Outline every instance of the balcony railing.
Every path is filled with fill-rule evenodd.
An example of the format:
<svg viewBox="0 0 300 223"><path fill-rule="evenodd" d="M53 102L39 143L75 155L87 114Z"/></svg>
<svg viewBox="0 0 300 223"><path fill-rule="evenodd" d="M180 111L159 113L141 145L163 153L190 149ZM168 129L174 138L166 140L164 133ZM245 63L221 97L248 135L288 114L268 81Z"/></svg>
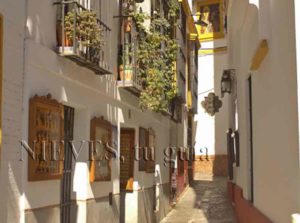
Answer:
<svg viewBox="0 0 300 223"><path fill-rule="evenodd" d="M137 58L136 54L138 41L136 39L136 30L134 24L129 17L122 20L121 35L122 35L121 46L121 50L120 55L121 61L119 65L119 77L117 82L118 86L130 91L133 93L138 95L142 89L142 83L138 73Z"/></svg>
<svg viewBox="0 0 300 223"><path fill-rule="evenodd" d="M93 18L91 18L81 16L83 12L93 12L87 9L76 1L61 1L54 4L58 6L57 21L57 53L74 61L81 66L85 67L93 71L97 74L111 74L110 69L110 48L109 44L111 37L111 29L98 18L96 18L96 23L92 24L90 23ZM85 24L92 25L93 28L87 32L91 32L91 35L84 33ZM81 20L87 18L86 22ZM98 33L94 32L98 29ZM87 29L91 27L87 27Z"/></svg>

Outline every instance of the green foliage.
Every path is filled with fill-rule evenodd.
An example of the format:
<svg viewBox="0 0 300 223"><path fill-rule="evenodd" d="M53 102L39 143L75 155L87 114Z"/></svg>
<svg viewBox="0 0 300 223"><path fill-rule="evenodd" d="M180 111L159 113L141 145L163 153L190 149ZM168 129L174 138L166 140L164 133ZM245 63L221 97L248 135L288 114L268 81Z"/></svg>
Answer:
<svg viewBox="0 0 300 223"><path fill-rule="evenodd" d="M174 19L178 16L179 12L179 9L178 0L169 0L168 2L169 8L169 10L168 15L169 19Z"/></svg>
<svg viewBox="0 0 300 223"><path fill-rule="evenodd" d="M177 89L176 78L174 70L174 64L176 61L179 47L177 41L171 36L172 30L175 24L175 19L173 19L177 13L177 8L173 6L175 8L170 8L167 18L165 18L158 14L151 18L147 15L143 13L135 13L133 16L136 24L138 35L137 60L138 68L138 74L143 84L143 89L140 96L140 106L143 110L148 109L155 111L167 111L168 108L171 101L177 94ZM146 20L151 19L150 27L146 28L144 25ZM172 5L173 0L168 1Z"/></svg>
<svg viewBox="0 0 300 223"><path fill-rule="evenodd" d="M95 50L98 49L100 50L103 45L103 31L98 23L96 13L92 11L89 11L85 10L78 13L76 13L76 24L74 24L75 20L75 13L72 11L67 13L65 17L65 32L68 39L73 40L74 36L74 28L75 30L75 35L76 41L79 41L83 46L87 47L91 47Z"/></svg>

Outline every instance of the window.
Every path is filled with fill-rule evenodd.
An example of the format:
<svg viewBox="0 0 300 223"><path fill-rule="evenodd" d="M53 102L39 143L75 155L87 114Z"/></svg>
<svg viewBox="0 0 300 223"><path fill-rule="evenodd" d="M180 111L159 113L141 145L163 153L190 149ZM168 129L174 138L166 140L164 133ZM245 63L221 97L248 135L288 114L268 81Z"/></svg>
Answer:
<svg viewBox="0 0 300 223"><path fill-rule="evenodd" d="M93 161L91 161L90 170L90 182L99 181L111 181L111 158L110 154L107 149L107 143L111 146L112 136L112 128L111 124L107 121L102 118L104 117L98 118L94 117L91 121L91 134L90 136L92 143L91 145L94 152Z"/></svg>
<svg viewBox="0 0 300 223"><path fill-rule="evenodd" d="M156 13L163 13L161 10L161 4L160 0L152 0L151 3L151 8L152 8L151 12L151 16L155 15L154 14L154 11L156 11Z"/></svg>
<svg viewBox="0 0 300 223"><path fill-rule="evenodd" d="M111 7L110 8L112 1L102 0L91 0L91 9L96 12L97 16L101 21L101 22L105 24L106 26L111 27L112 18L111 9L110 11Z"/></svg>
<svg viewBox="0 0 300 223"><path fill-rule="evenodd" d="M111 57L112 44L111 39L112 34L111 25L114 16L111 13L111 1L103 0L79 0L77 1L58 1L54 4L58 6L57 11L57 22L56 26L57 38L57 47L56 49L57 53L76 62L81 66L86 67L94 72L101 75L112 74L111 70L112 66Z"/></svg>

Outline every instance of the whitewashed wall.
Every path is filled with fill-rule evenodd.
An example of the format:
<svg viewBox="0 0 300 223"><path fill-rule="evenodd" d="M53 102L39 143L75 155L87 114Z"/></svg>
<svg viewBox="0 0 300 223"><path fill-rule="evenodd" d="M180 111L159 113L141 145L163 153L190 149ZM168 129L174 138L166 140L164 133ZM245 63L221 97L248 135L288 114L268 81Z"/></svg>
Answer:
<svg viewBox="0 0 300 223"><path fill-rule="evenodd" d="M163 164L163 151L169 144L169 137L165 137L165 133L169 132L170 120L165 116L149 112L142 112L138 107L138 98L125 90L120 90L116 87L115 80L117 68L118 18L113 21L111 45L112 56L111 67L113 67L113 76L99 76L69 60L58 56L54 50L56 45L56 8L49 2L34 0L29 0L27 24L26 57L26 86L24 100L24 111L23 120L25 124L23 130L23 138L28 139L28 100L36 94L45 95L49 93L60 102L75 108L75 117L74 140L89 139L90 129L90 120L95 116L102 116L118 127L119 131L122 126L136 129L136 144L138 144L138 127L153 128L156 134L157 172L158 177L154 179L153 175L138 171L138 162L135 162L134 182L134 189L149 188L155 183L164 184L169 181L169 171ZM113 161L112 182L97 182L90 185L89 181L88 162L87 163L88 153L87 147L81 154L74 167L72 194L72 199L84 200L108 196L109 192L119 194L119 161ZM52 205L60 204L60 184L58 180L39 182L27 182L27 162L23 166L23 176L22 180L24 185L25 209L30 209ZM78 202L78 222L85 222L86 206L85 202ZM115 7L111 14L118 15L118 1L114 1Z"/></svg>
<svg viewBox="0 0 300 223"><path fill-rule="evenodd" d="M3 141L0 157L1 164L0 171L0 195L1 199L0 206L0 222L19 222L21 218L21 214L20 210L21 206L20 201L22 194L22 171L21 173L22 164L19 160L19 152L20 148L18 140L21 140L22 120L22 104L23 82L23 50L25 7L25 1L11 0L1 0L0 5L0 12L3 16L4 28L3 33L4 37L3 50L3 87L2 110L2 131Z"/></svg>
<svg viewBox="0 0 300 223"><path fill-rule="evenodd" d="M198 74L198 113L196 117L197 122L198 122L196 134L196 151L197 155L204 155L200 153L200 149L204 150L207 147L209 155L222 154L227 154L226 139L226 131L228 128L228 102L225 95L224 99L221 98L221 91L220 86L222 73L224 69L227 69L227 51L210 54L199 54L198 61L198 65L199 69ZM206 113L201 103L210 92L214 92L219 98L223 103L222 107L219 112L213 117ZM226 39L221 40L206 42L202 42L202 49L211 49L223 46L226 46Z"/></svg>
<svg viewBox="0 0 300 223"><path fill-rule="evenodd" d="M229 19L229 56L230 66L237 69L238 121L238 128L240 132L241 166L235 169L235 182L244 189L244 196L250 199L249 162L249 115L247 79L250 73L249 68L255 51L259 43L263 38L267 38L270 50L259 70L252 73L253 85L253 119L254 167L254 205L274 222L290 222L290 214L299 211L298 201L299 163L298 119L297 106L297 88L294 17L294 1L290 0L284 1L252 1L241 0L233 1Z"/></svg>

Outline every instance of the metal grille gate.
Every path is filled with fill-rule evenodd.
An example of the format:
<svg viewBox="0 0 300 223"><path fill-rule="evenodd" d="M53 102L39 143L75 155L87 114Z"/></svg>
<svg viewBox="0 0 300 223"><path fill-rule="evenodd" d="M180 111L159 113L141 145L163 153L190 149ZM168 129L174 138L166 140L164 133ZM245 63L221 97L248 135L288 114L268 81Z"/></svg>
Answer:
<svg viewBox="0 0 300 223"><path fill-rule="evenodd" d="M66 106L64 108L64 142L65 140L64 147L64 161L63 176L61 182L61 223L69 223L71 222L70 218L71 214L71 194L72 172L72 150L69 141L73 140L74 117L74 108Z"/></svg>

